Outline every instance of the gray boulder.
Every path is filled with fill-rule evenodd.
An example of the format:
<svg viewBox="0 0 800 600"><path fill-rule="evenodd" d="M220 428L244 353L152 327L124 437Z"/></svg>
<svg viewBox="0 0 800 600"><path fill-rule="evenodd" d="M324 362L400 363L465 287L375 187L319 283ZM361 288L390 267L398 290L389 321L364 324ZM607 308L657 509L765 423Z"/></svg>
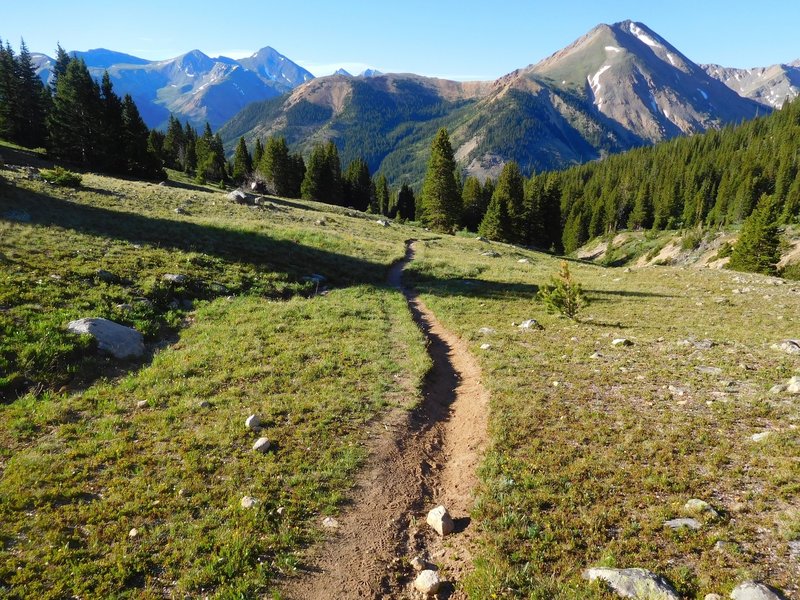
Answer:
<svg viewBox="0 0 800 600"><path fill-rule="evenodd" d="M185 283L187 280L187 276L183 274L173 274L169 273L162 276L162 280L175 284L179 285Z"/></svg>
<svg viewBox="0 0 800 600"><path fill-rule="evenodd" d="M777 350L785 352L789 354L800 354L800 340L796 339L788 339L771 345L771 348Z"/></svg>
<svg viewBox="0 0 800 600"><path fill-rule="evenodd" d="M621 569L603 568L590 568L583 573L584 578L590 581L600 579L606 582L620 597L638 600L680 600L678 593L663 577L644 569L638 568Z"/></svg>
<svg viewBox="0 0 800 600"><path fill-rule="evenodd" d="M664 527L675 529L688 528L694 530L699 530L701 527L701 523L695 519L691 518L678 518L669 520L664 523Z"/></svg>
<svg viewBox="0 0 800 600"><path fill-rule="evenodd" d="M248 197L246 193L240 190L235 190L227 194L226 198L229 200L238 204L243 204L247 203L247 199Z"/></svg>
<svg viewBox="0 0 800 600"><path fill-rule="evenodd" d="M424 595L429 596L436 594L439 590L441 586L441 579L436 571L428 569L420 572L414 582L414 588Z"/></svg>
<svg viewBox="0 0 800 600"><path fill-rule="evenodd" d="M67 327L68 331L78 334L87 334L95 338L99 349L119 359L137 358L143 355L145 351L142 334L136 330L103 318L85 318L69 322Z"/></svg>
<svg viewBox="0 0 800 600"><path fill-rule="evenodd" d="M752 581L748 581L740 584L731 592L730 597L733 600L785 600L782 596L764 584Z"/></svg>

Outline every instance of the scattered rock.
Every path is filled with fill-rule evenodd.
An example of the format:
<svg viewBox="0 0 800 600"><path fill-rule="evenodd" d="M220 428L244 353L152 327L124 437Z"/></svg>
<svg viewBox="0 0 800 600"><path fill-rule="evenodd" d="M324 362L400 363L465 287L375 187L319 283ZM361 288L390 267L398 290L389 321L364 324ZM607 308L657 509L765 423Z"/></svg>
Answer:
<svg viewBox="0 0 800 600"><path fill-rule="evenodd" d="M489 241L487 239L481 236L477 236L475 239L478 241L485 242Z"/></svg>
<svg viewBox="0 0 800 600"><path fill-rule="evenodd" d="M718 517L719 513L707 502L701 499L694 498L687 501L684 506L684 510L691 514L708 514L713 517Z"/></svg>
<svg viewBox="0 0 800 600"><path fill-rule="evenodd" d="M684 388L678 387L673 385L669 385L668 387L668 391L675 396L684 396L687 392L688 391Z"/></svg>
<svg viewBox="0 0 800 600"><path fill-rule="evenodd" d="M110 354L118 359L136 358L142 356L145 351L142 334L133 329L103 318L83 318L69 323L67 327L68 331L78 334L88 334L95 338L99 349Z"/></svg>
<svg viewBox="0 0 800 600"><path fill-rule="evenodd" d="M687 339L679 342L678 341L678 345L685 346L692 346L696 349L701 350L707 350L712 348L717 345L713 340L707 339L699 340Z"/></svg>
<svg viewBox="0 0 800 600"><path fill-rule="evenodd" d="M143 409L148 407L148 401L144 400L139 400L136 405L138 409Z"/></svg>
<svg viewBox="0 0 800 600"><path fill-rule="evenodd" d="M254 444L252 449L257 452L264 453L268 452L271 446L270 441L265 437L260 437Z"/></svg>
<svg viewBox="0 0 800 600"><path fill-rule="evenodd" d="M604 581L620 596L624 598L632 598L636 600L680 600L678 593L663 577L644 569L638 568L621 569L603 568L594 568L585 570L582 576L590 581L600 579Z"/></svg>
<svg viewBox="0 0 800 600"><path fill-rule="evenodd" d="M598 352L594 352L590 357L592 359L599 359L603 358L603 356L602 354Z"/></svg>
<svg viewBox="0 0 800 600"><path fill-rule="evenodd" d="M128 534L130 538L134 538L138 536L139 534L138 529L134 528L132 528L129 532L129 534Z"/></svg>
<svg viewBox="0 0 800 600"><path fill-rule="evenodd" d="M428 565L426 561L419 556L415 556L415 557L411 559L410 563L415 572L419 572L425 570Z"/></svg>
<svg viewBox="0 0 800 600"><path fill-rule="evenodd" d="M752 435L750 439L754 442L760 442L764 440L769 437L772 433L771 431L766 431L758 433Z"/></svg>
<svg viewBox="0 0 800 600"><path fill-rule="evenodd" d="M173 274L169 273L162 276L162 280L175 284L181 285L187 281L187 276L183 274Z"/></svg>
<svg viewBox="0 0 800 600"><path fill-rule="evenodd" d="M633 342L626 338L617 338L611 341L612 346L633 346L634 344Z"/></svg>
<svg viewBox="0 0 800 600"><path fill-rule="evenodd" d="M528 319L519 324L517 328L524 329L536 329L541 330L544 328L534 319Z"/></svg>
<svg viewBox="0 0 800 600"><path fill-rule="evenodd" d="M800 540L795 540L788 542L790 556L796 561L800 561Z"/></svg>
<svg viewBox="0 0 800 600"><path fill-rule="evenodd" d="M704 598L704 600L723 600L721 596L717 594L713 593L709 594L707 594Z"/></svg>
<svg viewBox="0 0 800 600"><path fill-rule="evenodd" d="M328 516L323 519L322 522L323 527L330 529L337 529L339 526L339 522L335 518Z"/></svg>
<svg viewBox="0 0 800 600"><path fill-rule="evenodd" d="M677 518L664 522L664 527L670 528L676 530L680 529L685 527L694 530L699 530L702 526L700 522L695 519L691 518Z"/></svg>
<svg viewBox="0 0 800 600"><path fill-rule="evenodd" d="M108 283L112 283L118 280L116 275L109 271L102 269L98 269L96 272L97 277L102 281Z"/></svg>
<svg viewBox="0 0 800 600"><path fill-rule="evenodd" d="M487 343L483 343L485 344L481 344L480 349L483 350L487 350L491 348L492 347L491 344Z"/></svg>
<svg viewBox="0 0 800 600"><path fill-rule="evenodd" d="M495 329L488 327L483 327L478 330L478 334L479 333L483 335L490 335L495 333L496 331Z"/></svg>
<svg viewBox="0 0 800 600"><path fill-rule="evenodd" d="M421 593L429 596L437 593L441 585L441 579L436 571L428 569L419 573L414 582L414 588Z"/></svg>
<svg viewBox="0 0 800 600"><path fill-rule="evenodd" d="M174 209L174 213L180 215L187 215L188 213L185 209L181 207L178 207Z"/></svg>
<svg viewBox="0 0 800 600"><path fill-rule="evenodd" d="M320 226L324 226L327 224L325 219L319 219L315 221L315 225Z"/></svg>
<svg viewBox="0 0 800 600"><path fill-rule="evenodd" d="M238 204L245 204L247 201L247 194L240 190L235 190L227 194L226 198L229 200Z"/></svg>
<svg viewBox="0 0 800 600"><path fill-rule="evenodd" d="M773 386L772 386L769 391L770 394L777 395L783 393L787 390L788 386L785 384L777 384Z"/></svg>
<svg viewBox="0 0 800 600"><path fill-rule="evenodd" d="M714 550L718 552L724 553L729 551L732 552L738 552L739 546L737 543L725 540L718 540L714 545Z"/></svg>
<svg viewBox="0 0 800 600"><path fill-rule="evenodd" d="M771 345L771 349L782 351L791 354L800 354L800 340L794 339L788 339Z"/></svg>
<svg viewBox="0 0 800 600"><path fill-rule="evenodd" d="M198 407L204 409L209 408L211 405L212 404L208 401L206 400L202 400L198 403Z"/></svg>
<svg viewBox="0 0 800 600"><path fill-rule="evenodd" d="M115 309L116 308L122 311L129 311L133 309L133 305L128 303L122 303L115 305Z"/></svg>
<svg viewBox="0 0 800 600"><path fill-rule="evenodd" d="M699 366L695 368L698 372L709 375L717 376L722 374L722 369L718 367L710 366Z"/></svg>
<svg viewBox="0 0 800 600"><path fill-rule="evenodd" d="M445 536L453 532L455 527L452 519L446 508L440 505L429 511L426 520L427 524L431 527L441 536Z"/></svg>
<svg viewBox="0 0 800 600"><path fill-rule="evenodd" d="M374 222L377 222L375 223L382 227L389 227L390 225L390 223L389 222L385 220L380 219Z"/></svg>
<svg viewBox="0 0 800 600"><path fill-rule="evenodd" d="M783 600L783 597L764 584L752 581L748 581L740 584L731 592L730 597L733 600Z"/></svg>
<svg viewBox="0 0 800 600"><path fill-rule="evenodd" d="M248 429L255 431L261 430L261 420L259 416L255 414L252 414L246 419L245 424Z"/></svg>
<svg viewBox="0 0 800 600"><path fill-rule="evenodd" d="M241 498L240 505L242 508L247 509L253 508L257 505L258 501L254 498L248 495L246 495Z"/></svg>
<svg viewBox="0 0 800 600"><path fill-rule="evenodd" d="M793 394L800 394L800 376L794 376L787 382L786 387L786 392Z"/></svg>
<svg viewBox="0 0 800 600"><path fill-rule="evenodd" d="M521 258L523 259L519 259L517 262L521 264L526 264L530 262L527 258Z"/></svg>
<svg viewBox="0 0 800 600"><path fill-rule="evenodd" d="M499 257L502 255L501 254L495 251L488 251L481 253L481 256L492 257Z"/></svg>

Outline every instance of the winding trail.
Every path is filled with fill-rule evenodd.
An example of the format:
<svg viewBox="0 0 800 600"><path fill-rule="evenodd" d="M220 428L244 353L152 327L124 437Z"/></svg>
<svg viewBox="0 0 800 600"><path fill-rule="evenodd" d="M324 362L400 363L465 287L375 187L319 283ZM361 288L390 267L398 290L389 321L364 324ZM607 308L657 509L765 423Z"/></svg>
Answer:
<svg viewBox="0 0 800 600"><path fill-rule="evenodd" d="M337 532L311 551L304 574L287 580L281 596L297 600L321 600L359 598L387 599L410 597L414 574L408 562L414 556L420 556L436 565L446 582L437 598L454 600L466 597L457 584L470 569L473 532L468 516L477 482L476 471L487 444L488 394L480 382L480 369L462 341L443 327L414 291L401 286L402 269L414 258L414 243L408 241L405 259L392 267L387 282L404 293L413 318L425 335L433 365L426 381L421 405L410 412L407 407L392 410L372 426L369 458L351 493L351 504L341 512ZM425 523L426 512L438 504L446 506L456 522L456 532L441 540Z"/></svg>

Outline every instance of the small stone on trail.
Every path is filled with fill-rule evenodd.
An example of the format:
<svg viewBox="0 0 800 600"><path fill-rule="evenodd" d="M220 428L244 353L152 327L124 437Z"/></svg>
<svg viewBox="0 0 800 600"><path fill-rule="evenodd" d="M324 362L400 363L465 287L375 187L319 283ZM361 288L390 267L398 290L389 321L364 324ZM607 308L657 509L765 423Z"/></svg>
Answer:
<svg viewBox="0 0 800 600"><path fill-rule="evenodd" d="M701 523L695 519L691 518L677 518L664 522L664 527L666 527L677 530L685 527L694 530L699 530L701 527Z"/></svg>
<svg viewBox="0 0 800 600"><path fill-rule="evenodd" d="M712 516L717 517L718 513L707 501L694 498L687 501L684 506L684 510L692 514L700 514L707 513Z"/></svg>
<svg viewBox="0 0 800 600"><path fill-rule="evenodd" d="M429 511L426 520L427 524L431 527L441 536L445 536L453 532L455 527L452 519L446 508L444 506L440 505Z"/></svg>
<svg viewBox="0 0 800 600"><path fill-rule="evenodd" d="M731 592L730 597L733 600L783 600L783 597L777 594L764 584L752 581L748 581L740 584Z"/></svg>
<svg viewBox="0 0 800 600"><path fill-rule="evenodd" d="M585 570L582 576L590 581L600 579L606 582L619 596L636 600L680 600L678 593L663 577L644 569L638 568L621 569L603 568L593 568Z"/></svg>
<svg viewBox="0 0 800 600"><path fill-rule="evenodd" d="M139 409L143 409L148 407L148 401L144 400L141 400L137 402L137 408Z"/></svg>
<svg viewBox="0 0 800 600"><path fill-rule="evenodd" d="M245 424L248 429L255 431L259 430L261 427L261 421L259 415L253 414L246 419Z"/></svg>
<svg viewBox="0 0 800 600"><path fill-rule="evenodd" d="M129 534L128 534L130 538L134 538L138 536L139 533L138 530L139 529L133 528L129 531Z"/></svg>
<svg viewBox="0 0 800 600"><path fill-rule="evenodd" d="M331 529L335 529L339 527L339 523L335 518L328 516L323 519L322 524L324 528Z"/></svg>
<svg viewBox="0 0 800 600"><path fill-rule="evenodd" d="M419 572L425 569L428 563L420 557L416 556L411 559L410 563L412 567L415 571Z"/></svg>
<svg viewBox="0 0 800 600"><path fill-rule="evenodd" d="M760 442L770 436L772 432L770 431L765 431L763 432L757 433L752 435L750 439L754 442Z"/></svg>
<svg viewBox="0 0 800 600"><path fill-rule="evenodd" d="M258 501L254 498L247 495L242 498L240 502L240 506L245 509L249 509L254 507Z"/></svg>
<svg viewBox="0 0 800 600"><path fill-rule="evenodd" d="M266 453L270 448L270 441L265 437L261 437L253 444L253 450L262 453Z"/></svg>
<svg viewBox="0 0 800 600"><path fill-rule="evenodd" d="M414 582L414 588L425 595L432 595L438 592L441 585L441 580L437 572L432 570L422 570L416 578Z"/></svg>
<svg viewBox="0 0 800 600"><path fill-rule="evenodd" d="M631 341L626 338L617 338L611 341L612 346L630 346L634 345L632 341Z"/></svg>

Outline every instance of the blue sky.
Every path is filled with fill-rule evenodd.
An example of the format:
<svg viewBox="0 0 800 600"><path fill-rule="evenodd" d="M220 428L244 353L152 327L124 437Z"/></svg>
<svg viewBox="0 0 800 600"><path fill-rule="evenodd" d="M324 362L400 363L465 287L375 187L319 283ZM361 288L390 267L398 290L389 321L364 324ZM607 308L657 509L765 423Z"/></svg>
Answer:
<svg viewBox="0 0 800 600"><path fill-rule="evenodd" d="M232 2L149 0L120 3L109 0L81 0L77 2L41 0L33 4L17 0L0 0L0 36L17 48L22 36L31 50L53 55L57 41L68 51L104 47L149 59L167 59L197 48L211 55L245 56L268 44L317 75L324 75L341 66L356 73L369 66L387 72L409 72L456 79L492 79L545 58L602 22L611 23L629 18L646 24L697 63L713 62L734 67L763 66L800 59L800 2L793 0L749 2L708 0L616 0L482 1L425 0L326 2L311 0L284 0L280 2L249 0Z"/></svg>

